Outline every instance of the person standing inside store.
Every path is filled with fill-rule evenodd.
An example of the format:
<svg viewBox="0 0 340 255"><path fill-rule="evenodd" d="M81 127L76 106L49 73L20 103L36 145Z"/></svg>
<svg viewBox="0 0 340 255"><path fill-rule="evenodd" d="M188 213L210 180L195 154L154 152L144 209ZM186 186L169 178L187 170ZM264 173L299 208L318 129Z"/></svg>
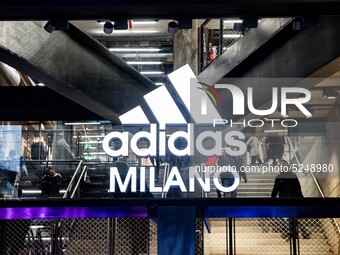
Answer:
<svg viewBox="0 0 340 255"><path fill-rule="evenodd" d="M276 177L273 189L271 195L272 198L279 196L279 198L289 198L293 197L302 198L303 196L301 189L300 183L296 174L291 172L290 169L288 162L285 160L280 160L281 173Z"/></svg>
<svg viewBox="0 0 340 255"><path fill-rule="evenodd" d="M250 147L249 156L250 154L251 159L251 163L253 166L257 162L260 164L262 164L262 161L260 155L260 148L262 147L261 144L260 140L255 136L254 136L250 138L247 143Z"/></svg>
<svg viewBox="0 0 340 255"><path fill-rule="evenodd" d="M47 147L45 141L43 137L35 137L33 142L31 145L31 159L34 160L46 160L47 158Z"/></svg>
<svg viewBox="0 0 340 255"><path fill-rule="evenodd" d="M272 160L272 164L274 165L278 163L279 164L282 158L284 151L284 147L285 141L284 137L278 136L270 136L266 138L267 150L267 162L269 165L271 158Z"/></svg>
<svg viewBox="0 0 340 255"><path fill-rule="evenodd" d="M285 160L280 160L281 173L276 177L273 189L271 195L272 198L276 198L277 196L280 198L303 198L303 194L302 192L300 183L296 174L291 172L288 162ZM282 238L286 239L289 237L289 233L293 225L297 226L298 223L296 219L289 219L289 223L287 222L284 227L282 235ZM308 239L309 235L303 225L301 224L300 228L304 239Z"/></svg>

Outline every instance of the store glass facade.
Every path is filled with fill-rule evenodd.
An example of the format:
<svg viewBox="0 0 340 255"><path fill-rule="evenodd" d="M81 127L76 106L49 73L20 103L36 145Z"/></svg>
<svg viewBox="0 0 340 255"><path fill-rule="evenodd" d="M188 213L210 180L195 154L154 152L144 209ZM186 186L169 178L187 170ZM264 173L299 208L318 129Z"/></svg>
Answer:
<svg viewBox="0 0 340 255"><path fill-rule="evenodd" d="M35 110L36 117L26 116L20 101L12 103L17 113L0 103L0 165L0 254L253 254L340 254L339 206L340 182L339 160L340 140L339 75L340 71L336 24L338 17L302 18L229 18L194 20L188 23L181 20L177 33L170 36L167 32L148 37L151 27L142 32L145 43L131 35L140 29L131 19L125 33L110 37L92 32L91 23L72 21L68 31L41 32L43 21L22 22L23 26L32 31L21 31L22 35L35 31L41 40L26 37L16 44L9 43L20 35L6 34L6 38L0 39L0 48L7 54L15 53L13 58L0 59L8 64L0 64L0 83L5 102L11 87L27 87L27 91L46 91L46 105L27 105L27 111ZM327 34L332 41L324 53L318 50L322 43L314 37L317 32ZM61 41L55 45L59 51L68 47L74 51L51 52L44 48L57 38ZM60 104L61 113L55 110L57 101L48 90L58 92L65 102ZM10 21L0 24L4 31L12 31ZM166 21L152 21L161 23L157 29L168 29ZM21 46L29 42L34 43L30 51ZM313 60L307 59L314 50ZM27 69L19 69L27 62Z"/></svg>

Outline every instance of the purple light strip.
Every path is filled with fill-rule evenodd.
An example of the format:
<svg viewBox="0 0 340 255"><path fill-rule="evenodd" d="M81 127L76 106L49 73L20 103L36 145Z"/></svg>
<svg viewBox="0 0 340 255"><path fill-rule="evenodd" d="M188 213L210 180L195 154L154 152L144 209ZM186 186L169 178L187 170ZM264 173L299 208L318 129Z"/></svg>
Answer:
<svg viewBox="0 0 340 255"><path fill-rule="evenodd" d="M137 218L146 218L148 215L147 207L141 206L119 206L115 207L27 207L5 208L0 208L0 220L25 219L54 219L77 218L126 218L130 217Z"/></svg>

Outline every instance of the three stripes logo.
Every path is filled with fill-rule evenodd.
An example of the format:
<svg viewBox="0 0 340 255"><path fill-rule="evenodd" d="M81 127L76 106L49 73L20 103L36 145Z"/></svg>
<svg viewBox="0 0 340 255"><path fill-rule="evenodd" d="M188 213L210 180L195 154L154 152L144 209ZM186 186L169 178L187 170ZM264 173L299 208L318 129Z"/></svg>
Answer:
<svg viewBox="0 0 340 255"><path fill-rule="evenodd" d="M140 105L118 117L123 125L150 125L155 119L159 123L161 129L165 129L165 126L171 124L187 124L188 120L183 115L183 109L189 113L192 121L189 123L201 123L203 124L212 123L214 119L221 119L221 118L215 106L222 105L222 99L215 87L219 88L218 85L211 86L211 85L198 81L195 75L189 66L185 65L168 75L172 91L176 91L176 98L178 95L184 105L178 106L178 100L174 99L174 94L170 93L166 87L167 86L161 86L143 96L146 104L151 111L145 111L144 106Z"/></svg>

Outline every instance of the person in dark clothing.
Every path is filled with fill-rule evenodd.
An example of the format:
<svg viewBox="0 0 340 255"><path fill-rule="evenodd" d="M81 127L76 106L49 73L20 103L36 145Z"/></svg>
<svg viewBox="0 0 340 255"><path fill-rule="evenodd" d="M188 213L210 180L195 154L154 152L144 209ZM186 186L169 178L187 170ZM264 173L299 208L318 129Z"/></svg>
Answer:
<svg viewBox="0 0 340 255"><path fill-rule="evenodd" d="M60 195L60 188L62 183L62 179L61 175L51 168L50 167L48 173L43 176L42 185L42 193L43 197L59 197Z"/></svg>
<svg viewBox="0 0 340 255"><path fill-rule="evenodd" d="M31 159L34 160L46 160L47 156L47 148L45 142L43 138L36 137L31 145Z"/></svg>
<svg viewBox="0 0 340 255"><path fill-rule="evenodd" d="M273 162L273 164L280 163L281 160L283 155L284 149L285 140L284 137L274 136L269 136L266 141L267 149L267 159L268 165L271 158Z"/></svg>
<svg viewBox="0 0 340 255"><path fill-rule="evenodd" d="M275 180L275 183L272 192L271 197L275 198L277 195L281 198L297 197L299 198L303 197L300 184L296 174L293 173L289 171L287 172L283 172L278 175Z"/></svg>
<svg viewBox="0 0 340 255"><path fill-rule="evenodd" d="M272 198L280 197L278 198L303 198L303 196L300 183L296 174L291 172L289 166L288 162L282 159L280 162L281 169L281 173L276 177L273 189L271 195ZM293 231L291 231L294 226L298 227L298 223L297 219L289 219L289 223L288 221L285 225L282 234L282 238L287 239ZM301 223L300 228L304 239L308 239L309 235L304 226Z"/></svg>

